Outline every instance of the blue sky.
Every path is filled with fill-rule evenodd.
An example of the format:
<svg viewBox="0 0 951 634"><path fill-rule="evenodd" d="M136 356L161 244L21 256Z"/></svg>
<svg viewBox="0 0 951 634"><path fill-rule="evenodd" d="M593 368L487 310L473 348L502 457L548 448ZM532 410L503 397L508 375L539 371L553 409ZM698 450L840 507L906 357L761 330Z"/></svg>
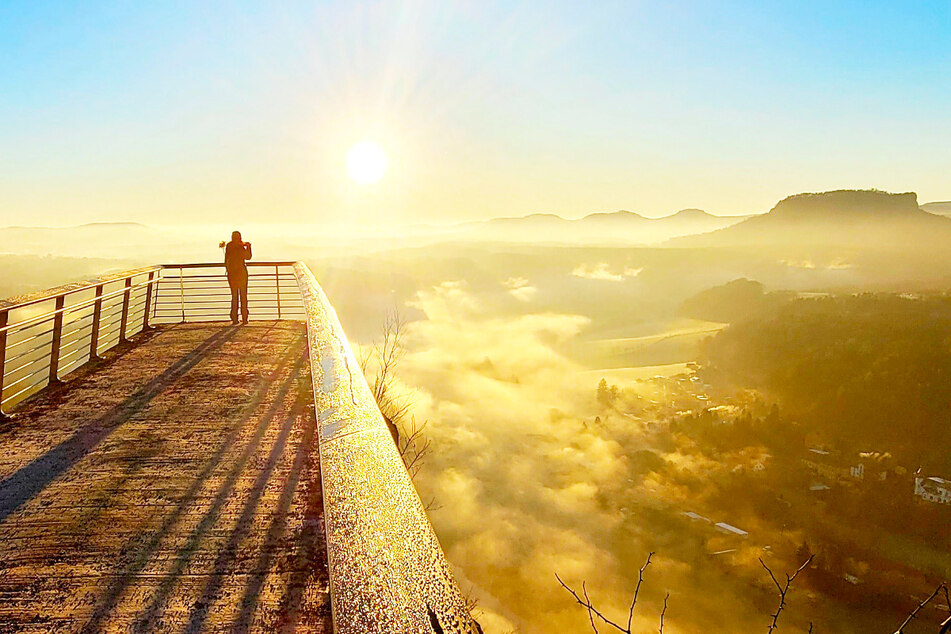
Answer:
<svg viewBox="0 0 951 634"><path fill-rule="evenodd" d="M273 217L286 222L446 222L492 216L553 211L570 217L622 207L655 216L694 206L718 213L762 212L787 194L851 186L918 191L922 200L951 199L951 3L945 2L416 2L118 3L0 2L0 224L66 224L95 220L215 221L219 219ZM390 169L380 184L367 188L350 182L342 166L347 148L360 139L374 140L389 154Z"/></svg>

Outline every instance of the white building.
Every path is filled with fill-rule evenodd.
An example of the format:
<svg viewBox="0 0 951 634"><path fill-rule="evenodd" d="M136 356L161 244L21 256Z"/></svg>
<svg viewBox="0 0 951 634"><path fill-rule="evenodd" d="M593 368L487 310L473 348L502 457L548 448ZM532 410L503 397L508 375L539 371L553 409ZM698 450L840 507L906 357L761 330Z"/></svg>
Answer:
<svg viewBox="0 0 951 634"><path fill-rule="evenodd" d="M724 522L719 522L715 524L716 528L723 532L728 534L737 535L745 538L748 534L747 532L739 528Z"/></svg>
<svg viewBox="0 0 951 634"><path fill-rule="evenodd" d="M916 477L914 494L929 502L945 504L951 504L951 481L936 477Z"/></svg>

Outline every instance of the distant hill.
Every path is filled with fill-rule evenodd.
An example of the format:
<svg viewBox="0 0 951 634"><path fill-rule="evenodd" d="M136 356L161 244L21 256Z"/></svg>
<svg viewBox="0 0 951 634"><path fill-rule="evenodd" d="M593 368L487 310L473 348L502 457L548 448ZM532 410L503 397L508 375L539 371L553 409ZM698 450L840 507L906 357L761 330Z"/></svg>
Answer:
<svg viewBox="0 0 951 634"><path fill-rule="evenodd" d="M747 216L716 216L699 209L685 209L665 217L651 218L626 210L604 213L594 213L577 220L566 219L553 214L534 214L522 217L497 218L488 221L469 223L461 227L464 237L482 240L538 243L543 242L598 244L646 244L660 242L675 237L711 231L741 222Z"/></svg>
<svg viewBox="0 0 951 634"><path fill-rule="evenodd" d="M734 322L751 319L774 307L791 300L796 294L786 291L766 292L762 283L744 278L740 278L700 292L688 298L681 304L680 313L686 316L707 321Z"/></svg>
<svg viewBox="0 0 951 634"><path fill-rule="evenodd" d="M221 251L217 248L218 242L227 235L210 234L207 229L188 231L167 227L154 227L132 222L95 222L76 226L64 227L20 226L0 227L0 254L19 255L44 255L59 258L98 258L119 259L140 264L188 260L199 261L204 259L219 260Z"/></svg>
<svg viewBox="0 0 951 634"><path fill-rule="evenodd" d="M80 228L146 228L146 225L136 222L91 222L80 225Z"/></svg>
<svg viewBox="0 0 951 634"><path fill-rule="evenodd" d="M668 217L669 218L676 218L682 220L705 220L714 216L700 209L692 208L687 209L683 209Z"/></svg>
<svg viewBox="0 0 951 634"><path fill-rule="evenodd" d="M96 229L108 229L112 228L121 229L141 229L146 228L146 225L135 222L91 222L75 226L59 227L29 226L16 225L0 228L0 231L20 231L43 232L67 232L79 230Z"/></svg>
<svg viewBox="0 0 951 634"><path fill-rule="evenodd" d="M128 260L76 257L57 257L49 256L0 254L0 304L5 299L15 296L61 285L66 283L93 278L106 272L126 269L136 265Z"/></svg>
<svg viewBox="0 0 951 634"><path fill-rule="evenodd" d="M95 222L76 226L66 227L15 226L0 228L0 253L11 254L45 254L61 257L127 257L130 252L137 252L139 243L147 243L150 239L148 226L133 222Z"/></svg>
<svg viewBox="0 0 951 634"><path fill-rule="evenodd" d="M943 201L939 202L934 202L921 205L921 209L927 212L940 215L951 215L951 201Z"/></svg>
<svg viewBox="0 0 951 634"><path fill-rule="evenodd" d="M670 240L670 245L684 247L714 246L722 247L789 246L835 246L887 248L946 248L951 245L951 219L924 211L919 207L916 193L890 193L873 190L839 190L830 192L802 194L791 196L781 201L766 214L749 218L735 225L706 234Z"/></svg>

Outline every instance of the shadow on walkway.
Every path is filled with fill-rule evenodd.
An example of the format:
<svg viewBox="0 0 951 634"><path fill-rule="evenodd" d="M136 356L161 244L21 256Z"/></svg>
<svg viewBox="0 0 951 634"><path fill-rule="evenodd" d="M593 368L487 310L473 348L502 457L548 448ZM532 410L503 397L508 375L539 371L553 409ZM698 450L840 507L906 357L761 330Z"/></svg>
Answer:
<svg viewBox="0 0 951 634"><path fill-rule="evenodd" d="M287 369L294 357L298 357L291 373L282 383L269 409L269 415L262 416L241 455L231 467L225 483L215 496L212 508L205 513L201 522L189 537L185 547L180 549L174 569L165 576L149 605L136 622L136 631L146 630L167 598L175 581L193 552L201 535L215 519L237 477L241 474L250 456L256 451L273 416L274 410L288 390L296 373L300 371L304 358L299 341L295 341L269 374L246 404L240 416L240 421L221 442L192 482L172 513L165 518L160 527L149 535L136 535L129 540L125 551L135 554L133 562L122 570L106 590L91 617L81 631L87 633L98 632L126 589L137 577L150 561L160 545L195 504L198 494L213 474L253 417L259 407L269 399L274 383Z"/></svg>
<svg viewBox="0 0 951 634"><path fill-rule="evenodd" d="M218 348L234 335L236 328L231 327L215 332L199 345L118 405L99 417L89 421L68 438L16 472L0 482L0 525L4 522L10 514L42 491L53 481L98 445L118 427L147 406L157 396L196 365L211 352Z"/></svg>
<svg viewBox="0 0 951 634"><path fill-rule="evenodd" d="M25 405L20 423L0 435L7 459L0 453L0 473L6 474L0 493L0 631L136 632L155 631L200 632L332 632L315 412L305 326L297 322L262 322L236 328L218 323L172 325L45 397ZM103 403L104 414L95 412L96 403Z"/></svg>

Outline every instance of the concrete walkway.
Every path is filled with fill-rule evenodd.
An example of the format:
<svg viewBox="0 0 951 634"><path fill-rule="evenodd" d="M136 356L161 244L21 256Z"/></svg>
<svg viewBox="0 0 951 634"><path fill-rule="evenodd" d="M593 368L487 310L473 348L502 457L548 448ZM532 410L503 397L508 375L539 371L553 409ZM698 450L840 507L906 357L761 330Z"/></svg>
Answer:
<svg viewBox="0 0 951 634"><path fill-rule="evenodd" d="M188 324L162 327L114 350L107 358L69 375L65 384L20 404L11 420L0 424L0 632L268 631L330 632L330 613L313 398L304 325L292 322L253 322L247 326Z"/></svg>

